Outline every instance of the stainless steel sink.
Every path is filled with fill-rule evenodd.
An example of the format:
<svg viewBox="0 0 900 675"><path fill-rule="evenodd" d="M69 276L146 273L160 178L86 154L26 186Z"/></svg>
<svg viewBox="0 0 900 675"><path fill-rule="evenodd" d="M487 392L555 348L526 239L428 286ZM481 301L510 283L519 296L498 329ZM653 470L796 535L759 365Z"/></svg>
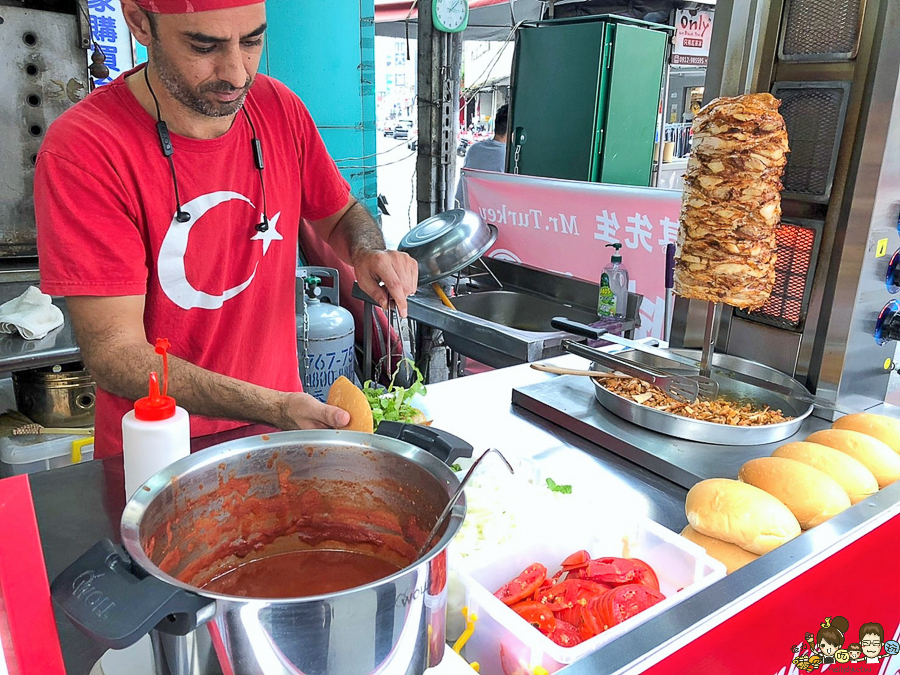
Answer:
<svg viewBox="0 0 900 675"><path fill-rule="evenodd" d="M545 359L562 353L561 341L573 335L552 328L549 321L557 315L590 324L599 321L595 309L599 289L596 284L518 264L493 259L488 262L494 281L484 271L470 270L459 284L459 292L453 298L455 311L443 305L430 286L422 286L409 300L409 317L416 322L441 331L446 344L455 352L496 368ZM364 332L366 360L363 367L367 373L372 372L371 355L372 334L371 299L354 286L353 296L367 302ZM642 296L630 292L627 317L617 325L630 337L639 323L637 319ZM498 281L503 290L497 290Z"/></svg>
<svg viewBox="0 0 900 675"><path fill-rule="evenodd" d="M582 323L592 323L598 320L597 314L572 305L554 301L539 296L518 291L498 290L489 290L456 297L453 302L458 311L517 330L536 332L557 332L550 324L552 317L563 316Z"/></svg>

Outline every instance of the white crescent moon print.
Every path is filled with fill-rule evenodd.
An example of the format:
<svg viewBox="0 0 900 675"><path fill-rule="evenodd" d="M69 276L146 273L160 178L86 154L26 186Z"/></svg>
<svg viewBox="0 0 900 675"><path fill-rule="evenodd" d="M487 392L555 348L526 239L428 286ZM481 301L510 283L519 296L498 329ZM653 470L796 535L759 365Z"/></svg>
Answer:
<svg viewBox="0 0 900 675"><path fill-rule="evenodd" d="M185 223L179 223L174 215L160 248L157 265L157 269L162 290L171 301L181 308L187 310L198 308L213 310L221 308L226 301L238 295L250 285L255 277L260 262L257 262L252 274L242 283L226 290L220 295L210 294L194 288L186 278L185 259L191 228L210 210L218 205L234 199L243 201L255 208L250 200L239 193L228 191L219 191L199 196L183 205L182 210L190 214L191 218ZM267 254L270 242L283 239L276 229L281 212L269 219L269 229L266 234L258 233L250 240L263 240L263 255Z"/></svg>

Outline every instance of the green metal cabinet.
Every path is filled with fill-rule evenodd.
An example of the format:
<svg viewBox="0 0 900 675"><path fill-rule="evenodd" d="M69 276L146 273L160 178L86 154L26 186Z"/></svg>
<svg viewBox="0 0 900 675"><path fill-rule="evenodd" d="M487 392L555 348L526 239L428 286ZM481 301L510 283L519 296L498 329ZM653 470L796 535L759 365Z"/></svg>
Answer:
<svg viewBox="0 0 900 675"><path fill-rule="evenodd" d="M670 27L608 15L582 19L527 23L518 31L513 65L507 171L529 175L639 186L649 186L664 65L667 57Z"/></svg>

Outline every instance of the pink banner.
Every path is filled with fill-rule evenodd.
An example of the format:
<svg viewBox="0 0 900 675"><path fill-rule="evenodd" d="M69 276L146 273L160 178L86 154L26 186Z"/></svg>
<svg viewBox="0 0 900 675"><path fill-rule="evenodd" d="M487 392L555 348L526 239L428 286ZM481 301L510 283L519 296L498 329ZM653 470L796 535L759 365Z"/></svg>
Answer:
<svg viewBox="0 0 900 675"><path fill-rule="evenodd" d="M630 274L630 291L645 295L641 310L642 326L637 336L663 336L665 255L666 245L676 241L682 196L679 191L651 188L641 188L542 178L465 169L462 173L464 205L498 228L499 237L487 257L517 262L598 283L602 268L609 263L614 250L605 246L610 243L622 243L623 264Z"/></svg>

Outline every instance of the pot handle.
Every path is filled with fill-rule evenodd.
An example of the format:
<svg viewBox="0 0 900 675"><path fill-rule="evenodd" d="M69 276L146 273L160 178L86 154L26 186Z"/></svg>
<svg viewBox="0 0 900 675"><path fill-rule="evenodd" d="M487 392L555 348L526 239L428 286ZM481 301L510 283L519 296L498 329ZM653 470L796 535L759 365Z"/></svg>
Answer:
<svg viewBox="0 0 900 675"><path fill-rule="evenodd" d="M584 324L570 320L564 317L555 317L551 319L551 326L556 329L566 331L576 335L593 339L600 339L606 334L610 331L601 328L597 328Z"/></svg>
<svg viewBox="0 0 900 675"><path fill-rule="evenodd" d="M124 549L105 539L97 543L56 577L51 586L51 595L72 623L98 643L112 649L122 649L135 643L154 628L162 632L177 635L185 635L215 615L215 602L166 583L146 573L134 564Z"/></svg>
<svg viewBox="0 0 900 675"><path fill-rule="evenodd" d="M460 458L471 458L473 451L473 446L459 438L445 431L426 426L389 421L381 421L375 434L383 436L398 439L409 443L427 451L446 464L450 465Z"/></svg>

